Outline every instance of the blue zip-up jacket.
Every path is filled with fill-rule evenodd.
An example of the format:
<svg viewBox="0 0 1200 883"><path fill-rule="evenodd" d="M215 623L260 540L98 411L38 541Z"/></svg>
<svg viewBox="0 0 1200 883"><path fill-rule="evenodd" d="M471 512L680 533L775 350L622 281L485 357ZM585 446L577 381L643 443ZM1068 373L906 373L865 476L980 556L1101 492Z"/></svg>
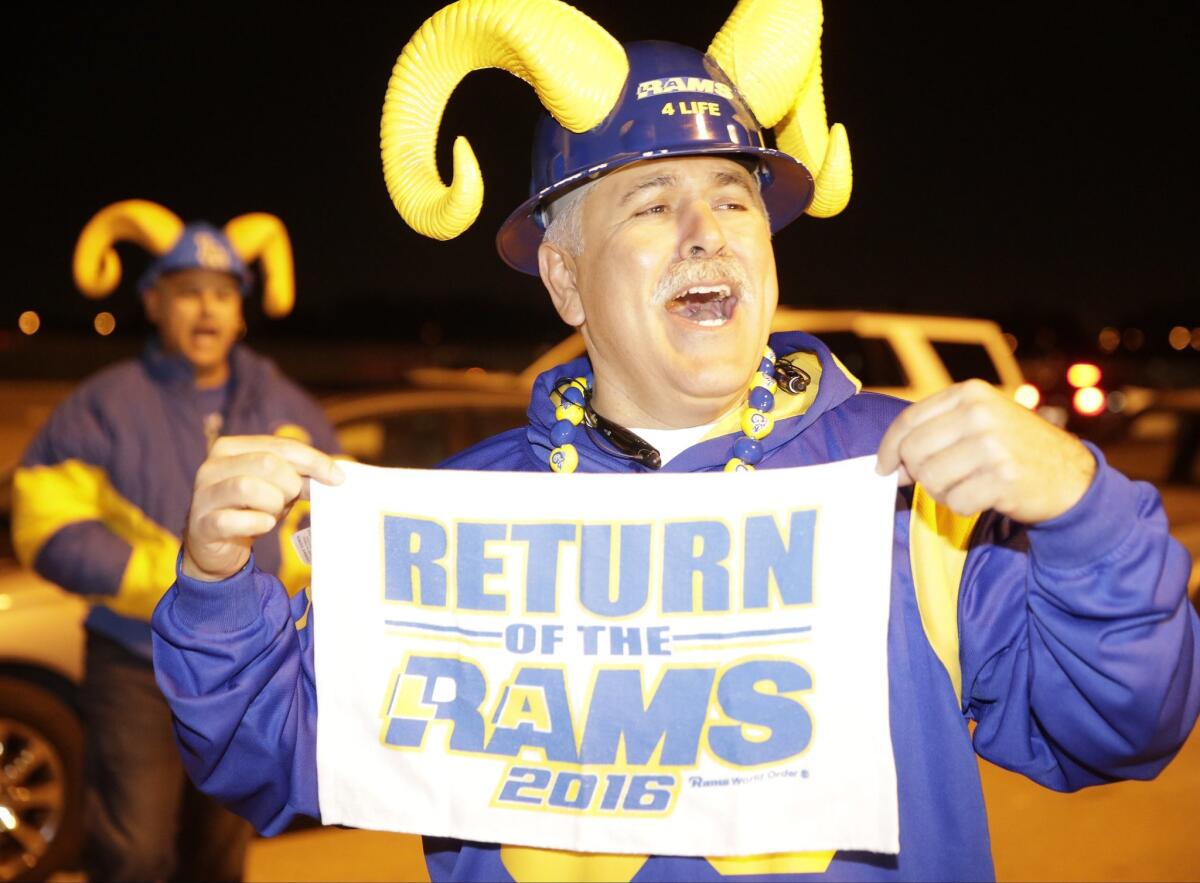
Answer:
<svg viewBox="0 0 1200 883"><path fill-rule="evenodd" d="M1200 710L1200 622L1185 596L1188 555L1171 537L1154 487L1123 478L1094 451L1099 467L1092 485L1075 508L1031 529L990 512L965 519L936 504L919 486L897 493L888 646L891 732L898 779L900 854L805 853L733 859L589 855L425 838L426 861L433 880L605 879L630 881L746 879L801 880L992 879L994 871L975 753L1057 790L1070 790L1123 778L1151 778L1165 766L1187 737ZM180 578L154 613L155 659L159 683L172 705L188 771L199 786L249 818L265 834L280 832L296 814L319 815L315 759L316 705L311 634L315 612L300 595L292 599L251 561L243 571L217 584ZM818 340L795 332L771 338L775 352L792 356L814 379L804 394L777 396L776 423L758 469L811 465L876 453L882 434L906 402L861 391ZM545 471L554 415L549 393L556 379L591 373L585 358L541 376L532 395L528 426L487 440L444 464L457 469ZM663 468L670 473L722 470L738 433L735 415ZM582 471L647 471L582 431L576 440Z"/></svg>
<svg viewBox="0 0 1200 883"><path fill-rule="evenodd" d="M148 661L151 653L149 618L156 604L174 580L174 568L196 471L206 457L214 426L206 433L200 392L195 388L193 370L184 358L167 354L153 341L139 358L122 361L92 376L59 405L27 449L14 477L13 542L20 560L48 580L94 601L85 626L113 639ZM277 434L297 438L331 453L337 451L333 431L316 402L279 372L273 362L238 344L230 352L230 378L220 435ZM286 521L254 545L259 564L296 590L307 581L308 570L291 547L290 536L307 512L306 504L293 509Z"/></svg>

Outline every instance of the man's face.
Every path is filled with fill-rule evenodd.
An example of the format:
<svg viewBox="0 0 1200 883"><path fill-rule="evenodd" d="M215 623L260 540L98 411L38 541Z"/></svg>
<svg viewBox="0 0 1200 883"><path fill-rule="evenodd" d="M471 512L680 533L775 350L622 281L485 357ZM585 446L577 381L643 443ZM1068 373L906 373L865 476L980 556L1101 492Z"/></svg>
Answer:
<svg viewBox="0 0 1200 883"><path fill-rule="evenodd" d="M574 258L577 313L555 298L563 318L581 328L596 373L596 410L629 426L692 426L715 418L742 400L748 379L758 365L779 296L768 221L753 177L738 161L698 156L648 161L626 166L598 180L583 202L583 252Z"/></svg>
<svg viewBox="0 0 1200 883"><path fill-rule="evenodd" d="M214 380L223 383L229 353L242 327L242 296L236 279L229 274L213 270L189 269L168 274L160 278L144 297L147 316L158 329L164 350L182 356L194 367L198 383Z"/></svg>

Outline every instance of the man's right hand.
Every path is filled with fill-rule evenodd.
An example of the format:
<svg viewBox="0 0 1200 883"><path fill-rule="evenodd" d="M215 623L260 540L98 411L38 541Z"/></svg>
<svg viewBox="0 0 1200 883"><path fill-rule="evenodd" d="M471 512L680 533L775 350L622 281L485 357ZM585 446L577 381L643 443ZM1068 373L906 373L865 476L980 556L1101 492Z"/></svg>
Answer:
<svg viewBox="0 0 1200 883"><path fill-rule="evenodd" d="M296 441L276 436L228 436L217 439L196 475L191 505L183 542L182 572L189 577L206 581L223 580L238 572L247 562L253 542L274 528L298 498L308 499L309 478L331 485L341 484L345 477L331 456Z"/></svg>

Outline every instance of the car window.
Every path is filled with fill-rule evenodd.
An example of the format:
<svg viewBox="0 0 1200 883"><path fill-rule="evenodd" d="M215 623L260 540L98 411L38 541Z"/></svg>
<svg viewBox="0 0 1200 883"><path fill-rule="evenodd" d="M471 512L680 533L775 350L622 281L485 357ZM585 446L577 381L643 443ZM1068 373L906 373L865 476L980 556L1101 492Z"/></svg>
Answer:
<svg viewBox="0 0 1200 883"><path fill-rule="evenodd" d="M392 467L429 468L450 456L484 439L503 431L524 425L527 419L523 410L510 407L486 407L454 409L418 409L392 414L347 421L337 427L338 440L344 452L362 463Z"/></svg>
<svg viewBox="0 0 1200 883"><path fill-rule="evenodd" d="M996 385L1001 385L1001 379L991 355L983 345L967 342L931 340L931 344L944 364L952 380L956 382L977 378Z"/></svg>
<svg viewBox="0 0 1200 883"><path fill-rule="evenodd" d="M909 379L889 341L883 338L862 336L850 331L818 332L818 337L827 345L853 375L859 379L865 387L903 387L909 385Z"/></svg>

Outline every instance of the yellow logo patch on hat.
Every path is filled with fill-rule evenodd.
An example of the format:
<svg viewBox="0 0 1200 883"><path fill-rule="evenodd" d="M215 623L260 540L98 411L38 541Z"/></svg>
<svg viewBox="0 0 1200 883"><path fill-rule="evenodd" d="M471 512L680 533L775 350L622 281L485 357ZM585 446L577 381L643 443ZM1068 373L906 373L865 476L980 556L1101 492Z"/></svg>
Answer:
<svg viewBox="0 0 1200 883"><path fill-rule="evenodd" d="M216 271L229 272L232 266L232 259L227 249L210 233L202 231L196 233L193 240L196 251L197 261L203 268Z"/></svg>

